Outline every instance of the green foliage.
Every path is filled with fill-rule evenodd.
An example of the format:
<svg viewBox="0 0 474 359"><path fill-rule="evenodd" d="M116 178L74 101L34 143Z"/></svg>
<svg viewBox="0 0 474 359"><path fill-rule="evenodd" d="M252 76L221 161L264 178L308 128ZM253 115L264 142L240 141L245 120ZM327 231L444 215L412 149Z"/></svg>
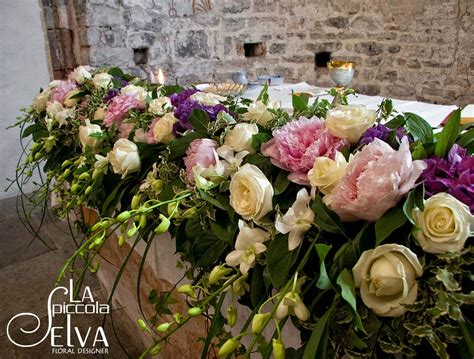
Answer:
<svg viewBox="0 0 474 359"><path fill-rule="evenodd" d="M297 257L297 251L288 251L288 235L278 235L270 242L267 257L267 265L273 287L278 288L283 286L288 279L290 269L295 262Z"/></svg>

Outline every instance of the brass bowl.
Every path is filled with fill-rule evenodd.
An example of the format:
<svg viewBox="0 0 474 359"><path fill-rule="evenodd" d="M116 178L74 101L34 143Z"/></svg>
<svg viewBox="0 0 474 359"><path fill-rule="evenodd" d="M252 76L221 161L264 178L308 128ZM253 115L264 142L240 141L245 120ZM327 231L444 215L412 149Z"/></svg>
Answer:
<svg viewBox="0 0 474 359"><path fill-rule="evenodd" d="M235 96L240 94L246 90L247 86L247 85L235 83L210 83L206 89L204 89L204 92L212 93L226 96L231 95Z"/></svg>
<svg viewBox="0 0 474 359"><path fill-rule="evenodd" d="M343 87L349 83L352 79L354 75L354 70L355 64L352 62L346 61L332 60L327 63L327 68L328 68L331 79L335 82L337 87Z"/></svg>

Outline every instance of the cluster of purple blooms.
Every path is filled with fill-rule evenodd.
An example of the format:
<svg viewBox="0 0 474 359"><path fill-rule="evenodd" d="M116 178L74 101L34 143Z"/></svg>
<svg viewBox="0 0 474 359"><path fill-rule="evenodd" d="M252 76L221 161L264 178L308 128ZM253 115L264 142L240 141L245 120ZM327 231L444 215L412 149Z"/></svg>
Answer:
<svg viewBox="0 0 474 359"><path fill-rule="evenodd" d="M181 134L187 130L192 129L192 127L189 123L188 119L194 109L204 110L209 116L211 121L215 120L219 112L223 111L228 112L227 108L221 104L218 104L213 106L203 105L189 97L200 91L196 89L188 89L179 93L171 95L170 98L172 104L174 108L174 116L179 120L175 124L173 129L175 134Z"/></svg>
<svg viewBox="0 0 474 359"><path fill-rule="evenodd" d="M394 130L389 128L383 124L379 124L370 128L364 133L359 141L360 145L366 145L372 142L376 138L388 143L393 147L396 145L397 148L400 141L396 142L394 137L391 138ZM396 130L396 137L400 140L404 136L406 136L406 134L403 127L401 127ZM409 141L411 142L412 138L408 136Z"/></svg>
<svg viewBox="0 0 474 359"><path fill-rule="evenodd" d="M428 166L420 178L425 183L426 196L429 197L440 192L445 192L451 195L468 206L473 214L474 212L474 156L469 156L466 149L456 144L454 144L449 153L447 158L432 157L424 160Z"/></svg>

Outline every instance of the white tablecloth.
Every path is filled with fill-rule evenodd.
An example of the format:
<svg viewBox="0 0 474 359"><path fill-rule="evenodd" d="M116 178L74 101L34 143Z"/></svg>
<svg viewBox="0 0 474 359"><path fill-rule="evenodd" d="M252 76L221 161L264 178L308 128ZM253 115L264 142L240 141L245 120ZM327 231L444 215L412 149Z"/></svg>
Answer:
<svg viewBox="0 0 474 359"><path fill-rule="evenodd" d="M434 127L440 126L441 122L458 106L450 105L439 105L426 103L415 101L410 101L393 99L393 107L399 112L411 112L417 114L423 118ZM310 85L305 82L294 84L285 84L278 86L269 86L269 96L272 101L278 101L285 110L292 110L292 103L291 96L292 90L295 92L309 92L315 95L332 101L332 97L326 93L327 88L316 87ZM377 109L378 105L382 102L383 97L377 96L357 95L357 97L353 96L348 97L349 104L362 104L366 106L370 109ZM262 85L250 88L244 92L243 97L252 99L256 99L262 89ZM311 97L310 103L314 101L316 97Z"/></svg>

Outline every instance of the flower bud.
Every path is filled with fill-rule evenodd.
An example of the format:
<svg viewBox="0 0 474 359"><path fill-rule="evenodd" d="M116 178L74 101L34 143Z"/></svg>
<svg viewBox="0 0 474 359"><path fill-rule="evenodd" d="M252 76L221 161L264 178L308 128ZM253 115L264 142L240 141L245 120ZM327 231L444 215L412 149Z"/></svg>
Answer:
<svg viewBox="0 0 474 359"><path fill-rule="evenodd" d="M163 323L158 326L157 326L156 330L159 332L166 332L170 329L171 325L171 323Z"/></svg>
<svg viewBox="0 0 474 359"><path fill-rule="evenodd" d="M38 160L42 158L43 154L40 152L39 152L35 154L33 158L35 159L33 160Z"/></svg>
<svg viewBox="0 0 474 359"><path fill-rule="evenodd" d="M194 288L190 284L186 284L181 286L176 290L180 293L185 294L191 297L192 298L196 298L196 296Z"/></svg>
<svg viewBox="0 0 474 359"><path fill-rule="evenodd" d="M92 192L93 188L92 186L88 186L85 191L85 194L88 195Z"/></svg>
<svg viewBox="0 0 474 359"><path fill-rule="evenodd" d="M83 159L81 156L79 159L78 159L74 162L74 166L78 167L82 163Z"/></svg>
<svg viewBox="0 0 474 359"><path fill-rule="evenodd" d="M99 229L102 228L102 222L98 222L96 223L92 226L91 231L94 232Z"/></svg>
<svg viewBox="0 0 474 359"><path fill-rule="evenodd" d="M121 213L116 217L117 221L122 222L124 222L130 219L131 215L129 211L125 211Z"/></svg>
<svg viewBox="0 0 474 359"><path fill-rule="evenodd" d="M222 345L218 352L218 356L221 357L229 355L237 349L239 345L239 341L233 338L230 338Z"/></svg>
<svg viewBox="0 0 474 359"><path fill-rule="evenodd" d="M212 285L218 283L221 279L232 271L233 270L229 268L225 268L224 265L220 265L213 268L209 276L209 284Z"/></svg>
<svg viewBox="0 0 474 359"><path fill-rule="evenodd" d="M180 324L181 323L183 319L183 315L180 313L174 313L173 316L173 318L177 324Z"/></svg>
<svg viewBox="0 0 474 359"><path fill-rule="evenodd" d="M62 177L64 177L64 178L70 175L71 171L71 169L67 168L69 169L67 169L63 172Z"/></svg>
<svg viewBox="0 0 474 359"><path fill-rule="evenodd" d="M62 163L61 168L64 168L72 164L73 163L69 160L66 160Z"/></svg>
<svg viewBox="0 0 474 359"><path fill-rule="evenodd" d="M74 195L75 194L79 192L81 188L78 184L75 184L71 186L71 191Z"/></svg>
<svg viewBox="0 0 474 359"><path fill-rule="evenodd" d="M84 180L86 180L90 178L90 176L87 172L83 172L78 178L79 181Z"/></svg>
<svg viewBox="0 0 474 359"><path fill-rule="evenodd" d="M132 210L136 209L139 205L141 200L141 195L139 194L137 194L132 197L131 206L131 208Z"/></svg>
<svg viewBox="0 0 474 359"><path fill-rule="evenodd" d="M262 332L264 328L267 323L267 319L270 317L270 313L258 313L254 315L252 322L252 332L257 334Z"/></svg>
<svg viewBox="0 0 474 359"><path fill-rule="evenodd" d="M126 240L124 236L120 235L122 236L118 236L118 243L119 247L122 247L124 244Z"/></svg>
<svg viewBox="0 0 474 359"><path fill-rule="evenodd" d="M141 330L144 331L147 329L148 329L146 322L142 319L138 319L137 322Z"/></svg>
<svg viewBox="0 0 474 359"><path fill-rule="evenodd" d="M276 338L272 339L272 343L274 358L277 359L285 359L285 347L281 340L282 339L274 339Z"/></svg>
<svg viewBox="0 0 474 359"><path fill-rule="evenodd" d="M235 326L237 319L237 308L233 306L229 306L227 310L227 324L231 327Z"/></svg>
<svg viewBox="0 0 474 359"><path fill-rule="evenodd" d="M197 307L193 307L188 310L188 314L192 317L195 317L201 315L203 311L201 308Z"/></svg>
<svg viewBox="0 0 474 359"><path fill-rule="evenodd" d="M95 168L92 175L92 179L94 180L97 179L98 176L102 174L102 172L100 170L96 169Z"/></svg>
<svg viewBox="0 0 474 359"><path fill-rule="evenodd" d="M131 238L132 237L135 235L138 230L138 229L135 224L134 222L131 227L128 231L127 233L127 237Z"/></svg>
<svg viewBox="0 0 474 359"><path fill-rule="evenodd" d="M155 228L154 232L158 235L165 233L168 229L171 223L169 219L163 215L161 214L160 213L159 217L161 221L160 225L159 225Z"/></svg>
<svg viewBox="0 0 474 359"><path fill-rule="evenodd" d="M167 212L170 217L172 216L176 216L178 211L179 203L177 202L172 202L168 204L167 208Z"/></svg>
<svg viewBox="0 0 474 359"><path fill-rule="evenodd" d="M146 215L142 214L139 219L139 227L142 228L146 227L147 222L147 218Z"/></svg>
<svg viewBox="0 0 474 359"><path fill-rule="evenodd" d="M160 345L158 344L156 345L152 348L149 350L149 354L152 356L154 356L158 355L161 351L162 349Z"/></svg>
<svg viewBox="0 0 474 359"><path fill-rule="evenodd" d="M187 219L194 218L198 212L196 207L192 207L186 210L182 213L182 217Z"/></svg>
<svg viewBox="0 0 474 359"><path fill-rule="evenodd" d="M35 143L31 146L31 150L33 153L41 149L42 145L42 144L35 142L37 143Z"/></svg>

